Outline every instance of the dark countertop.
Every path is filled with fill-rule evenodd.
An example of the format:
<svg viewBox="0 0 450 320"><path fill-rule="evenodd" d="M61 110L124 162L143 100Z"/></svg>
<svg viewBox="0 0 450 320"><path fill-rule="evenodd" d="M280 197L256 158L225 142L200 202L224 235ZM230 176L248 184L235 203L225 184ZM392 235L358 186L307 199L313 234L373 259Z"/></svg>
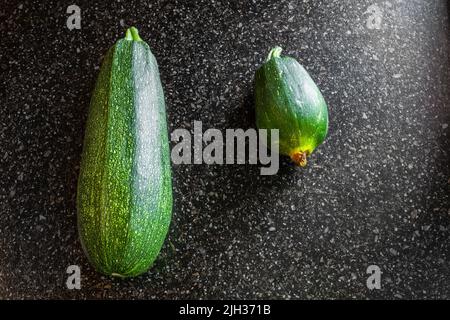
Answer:
<svg viewBox="0 0 450 320"><path fill-rule="evenodd" d="M75 2L81 9L81 30L66 29L68 1L3 3L0 10L1 51L0 173L0 298L411 298L450 298L450 203L449 199L450 37L447 1L306 1L186 1L122 1L106 6L79 0ZM136 25L158 59L166 98L170 129L191 128L194 119L203 121L203 128L253 128L252 82L254 73L272 46L282 45L284 54L297 58L315 79L329 104L330 130L326 143L317 150L306 169L295 168L285 159L277 176L259 176L259 166L173 165L174 212L169 237L154 267L144 276L128 280L110 279L91 270L77 237L75 196L84 129L90 97L103 53L132 25ZM82 267L81 291L66 289L66 268L73 263ZM368 290L366 268L373 263L382 270L381 290ZM381 13L379 26L366 10L375 3Z"/></svg>

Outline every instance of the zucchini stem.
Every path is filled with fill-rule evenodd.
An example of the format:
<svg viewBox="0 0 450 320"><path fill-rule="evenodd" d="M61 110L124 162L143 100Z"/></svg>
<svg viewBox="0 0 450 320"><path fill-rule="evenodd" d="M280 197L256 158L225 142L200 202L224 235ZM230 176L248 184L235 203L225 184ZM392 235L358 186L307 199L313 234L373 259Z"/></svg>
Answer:
<svg viewBox="0 0 450 320"><path fill-rule="evenodd" d="M273 58L279 58L282 51L282 48L278 46L277 46L273 48L269 53L266 61L268 61Z"/></svg>
<svg viewBox="0 0 450 320"><path fill-rule="evenodd" d="M140 37L137 28L133 27L131 27L127 29L125 37L126 40L135 41L143 41Z"/></svg>
<svg viewBox="0 0 450 320"><path fill-rule="evenodd" d="M111 276L121 278L126 278L126 276L121 274L115 273L111 273Z"/></svg>
<svg viewBox="0 0 450 320"><path fill-rule="evenodd" d="M307 165L307 157L308 153L306 152L296 152L291 155L291 158L294 163L299 166L304 167Z"/></svg>

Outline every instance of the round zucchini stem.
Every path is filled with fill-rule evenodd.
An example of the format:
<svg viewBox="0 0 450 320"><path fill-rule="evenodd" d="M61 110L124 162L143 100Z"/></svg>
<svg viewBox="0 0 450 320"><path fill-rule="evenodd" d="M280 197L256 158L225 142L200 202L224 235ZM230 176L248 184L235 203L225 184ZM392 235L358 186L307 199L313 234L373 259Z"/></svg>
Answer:
<svg viewBox="0 0 450 320"><path fill-rule="evenodd" d="M291 158L294 163L299 166L304 167L307 165L307 152L296 152L291 155Z"/></svg>
<svg viewBox="0 0 450 320"><path fill-rule="evenodd" d="M279 58L282 51L282 48L278 46L275 47L270 51L268 55L267 60L268 61L273 58Z"/></svg>
<svg viewBox="0 0 450 320"><path fill-rule="evenodd" d="M140 37L137 28L133 27L129 27L131 28L127 29L125 39L128 40L139 41L143 41Z"/></svg>

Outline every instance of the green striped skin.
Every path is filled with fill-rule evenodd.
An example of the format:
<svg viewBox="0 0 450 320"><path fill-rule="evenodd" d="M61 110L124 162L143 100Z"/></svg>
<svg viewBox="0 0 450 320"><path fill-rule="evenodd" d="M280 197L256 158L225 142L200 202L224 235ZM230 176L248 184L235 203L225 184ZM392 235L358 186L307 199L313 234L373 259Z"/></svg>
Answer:
<svg viewBox="0 0 450 320"><path fill-rule="evenodd" d="M100 272L109 275L124 277L135 276L147 271L159 253L167 233L171 218L172 202L170 157L164 97L156 60L147 44L141 40L135 28L130 28L125 38L118 41L108 52L103 61L92 98L87 122L83 152L78 183L77 201L79 234L83 248L92 265Z"/></svg>
<svg viewBox="0 0 450 320"><path fill-rule="evenodd" d="M328 112L326 103L320 91L305 69L294 59L290 57L280 57L281 48L277 47L271 50L265 63L256 71L255 82L255 96L256 124L259 129L279 129L279 138L278 143L280 153L289 156L297 165L305 166L307 157L324 141L328 131Z"/></svg>

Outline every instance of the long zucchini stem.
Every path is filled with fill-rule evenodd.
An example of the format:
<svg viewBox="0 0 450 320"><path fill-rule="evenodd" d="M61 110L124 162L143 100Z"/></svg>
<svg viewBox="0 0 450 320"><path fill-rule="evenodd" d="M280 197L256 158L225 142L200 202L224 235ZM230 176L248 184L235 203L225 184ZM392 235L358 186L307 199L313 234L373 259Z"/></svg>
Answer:
<svg viewBox="0 0 450 320"><path fill-rule="evenodd" d="M266 61L268 61L273 58L275 57L276 58L280 57L281 51L282 53L282 48L278 46L277 46L273 48L269 53Z"/></svg>
<svg viewBox="0 0 450 320"><path fill-rule="evenodd" d="M131 28L127 29L125 39L128 40L139 41L143 41L140 37L137 28L133 27L129 27Z"/></svg>

